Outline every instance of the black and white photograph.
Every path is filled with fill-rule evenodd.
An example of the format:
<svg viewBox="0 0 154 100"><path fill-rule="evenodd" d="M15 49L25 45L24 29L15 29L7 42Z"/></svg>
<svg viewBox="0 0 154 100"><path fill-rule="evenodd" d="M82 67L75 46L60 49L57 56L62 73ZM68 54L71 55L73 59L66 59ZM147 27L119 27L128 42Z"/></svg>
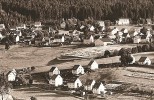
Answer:
<svg viewBox="0 0 154 100"><path fill-rule="evenodd" d="M154 100L154 0L0 0L0 100Z"/></svg>

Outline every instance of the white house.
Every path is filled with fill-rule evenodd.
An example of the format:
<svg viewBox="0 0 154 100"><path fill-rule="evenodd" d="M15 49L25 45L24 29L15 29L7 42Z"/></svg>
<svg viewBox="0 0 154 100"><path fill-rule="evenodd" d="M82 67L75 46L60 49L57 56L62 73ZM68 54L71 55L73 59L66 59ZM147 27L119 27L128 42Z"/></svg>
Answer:
<svg viewBox="0 0 154 100"><path fill-rule="evenodd" d="M17 43L18 42L20 41L20 37L17 35L15 39Z"/></svg>
<svg viewBox="0 0 154 100"><path fill-rule="evenodd" d="M41 22L35 22L34 24L35 28L36 26L37 28L42 26Z"/></svg>
<svg viewBox="0 0 154 100"><path fill-rule="evenodd" d="M98 69L98 64L95 60L91 60L88 65L88 69L89 68L92 70Z"/></svg>
<svg viewBox="0 0 154 100"><path fill-rule="evenodd" d="M94 26L90 26L89 29L90 31L94 31L95 29L95 27Z"/></svg>
<svg viewBox="0 0 154 100"><path fill-rule="evenodd" d="M92 43L94 42L94 37L91 35L89 40L91 44Z"/></svg>
<svg viewBox="0 0 154 100"><path fill-rule="evenodd" d="M54 75L50 78L49 83L50 84L51 84L57 87L58 86L59 86L63 84L63 78L59 75Z"/></svg>
<svg viewBox="0 0 154 100"><path fill-rule="evenodd" d="M103 82L96 82L93 87L93 93L96 94L105 94L106 93L105 88L105 86L101 83Z"/></svg>
<svg viewBox="0 0 154 100"><path fill-rule="evenodd" d="M137 36L139 33L135 30L131 30L133 31L129 31L130 36L133 37Z"/></svg>
<svg viewBox="0 0 154 100"><path fill-rule="evenodd" d="M21 24L16 27L17 30L26 29L26 24Z"/></svg>
<svg viewBox="0 0 154 100"><path fill-rule="evenodd" d="M13 70L8 72L7 75L8 81L15 81L17 74L16 70L14 68Z"/></svg>
<svg viewBox="0 0 154 100"><path fill-rule="evenodd" d="M143 65L151 65L151 60L147 57L142 57L138 60L138 64Z"/></svg>
<svg viewBox="0 0 154 100"><path fill-rule="evenodd" d="M91 91L92 90L94 85L96 82L95 80L87 80L85 84L85 90Z"/></svg>
<svg viewBox="0 0 154 100"><path fill-rule="evenodd" d="M64 20L60 25L61 29L65 29L66 27L66 22Z"/></svg>
<svg viewBox="0 0 154 100"><path fill-rule="evenodd" d="M74 65L72 69L72 73L77 75L80 74L84 74L85 72L84 73L84 68L80 65Z"/></svg>
<svg viewBox="0 0 154 100"><path fill-rule="evenodd" d="M79 78L75 77L77 78L71 78L70 76L70 79L67 83L68 88L73 89L74 89L78 88L82 86L82 83Z"/></svg>
<svg viewBox="0 0 154 100"><path fill-rule="evenodd" d="M118 25L129 25L130 24L130 20L127 18L120 18L118 21Z"/></svg>
<svg viewBox="0 0 154 100"><path fill-rule="evenodd" d="M0 31L4 29L5 29L5 25L4 24L0 24Z"/></svg>
<svg viewBox="0 0 154 100"><path fill-rule="evenodd" d="M60 70L56 67L52 67L49 72L49 76L55 75L59 75L60 74Z"/></svg>

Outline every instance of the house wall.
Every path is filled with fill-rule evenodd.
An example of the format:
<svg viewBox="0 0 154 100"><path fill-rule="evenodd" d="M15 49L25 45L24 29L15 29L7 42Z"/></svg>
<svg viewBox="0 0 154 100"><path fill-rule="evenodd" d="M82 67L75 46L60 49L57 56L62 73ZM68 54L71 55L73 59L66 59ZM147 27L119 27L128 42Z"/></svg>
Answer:
<svg viewBox="0 0 154 100"><path fill-rule="evenodd" d="M129 19L119 19L118 24L119 25L129 25L130 23Z"/></svg>
<svg viewBox="0 0 154 100"><path fill-rule="evenodd" d="M97 69L98 69L98 64L94 61L90 67L90 69L94 70Z"/></svg>
<svg viewBox="0 0 154 100"><path fill-rule="evenodd" d="M78 79L75 81L74 88L77 88L82 86L82 85L81 81Z"/></svg>
<svg viewBox="0 0 154 100"><path fill-rule="evenodd" d="M91 91L92 90L95 83L95 81L94 81L90 84L92 85L89 85L85 86L85 89Z"/></svg>
<svg viewBox="0 0 154 100"><path fill-rule="evenodd" d="M145 65L151 65L151 61L148 57L143 63Z"/></svg>
<svg viewBox="0 0 154 100"><path fill-rule="evenodd" d="M84 68L81 66L79 66L76 72L76 74L84 74Z"/></svg>
<svg viewBox="0 0 154 100"><path fill-rule="evenodd" d="M63 84L63 80L61 76L59 74L55 80L55 86L58 86Z"/></svg>
<svg viewBox="0 0 154 100"><path fill-rule="evenodd" d="M101 94L106 92L105 89L104 85L102 84L101 84L98 89L93 89L93 93L96 94Z"/></svg>
<svg viewBox="0 0 154 100"><path fill-rule="evenodd" d="M139 38L134 38L133 42L134 40L134 43L140 43L141 41L141 39Z"/></svg>
<svg viewBox="0 0 154 100"><path fill-rule="evenodd" d="M8 74L8 81L15 81L16 77L16 73L10 72L12 73Z"/></svg>

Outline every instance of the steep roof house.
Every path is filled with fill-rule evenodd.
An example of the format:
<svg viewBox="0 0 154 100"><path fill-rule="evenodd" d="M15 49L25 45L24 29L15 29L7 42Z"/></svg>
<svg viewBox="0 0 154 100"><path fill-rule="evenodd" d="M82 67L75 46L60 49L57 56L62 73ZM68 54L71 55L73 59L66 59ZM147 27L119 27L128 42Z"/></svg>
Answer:
<svg viewBox="0 0 154 100"><path fill-rule="evenodd" d="M88 65L88 69L89 68L92 70L98 69L98 64L95 60L91 60Z"/></svg>
<svg viewBox="0 0 154 100"><path fill-rule="evenodd" d="M16 70L14 68L13 70L8 72L7 75L8 81L10 82L15 81L17 74Z"/></svg>
<svg viewBox="0 0 154 100"><path fill-rule="evenodd" d="M142 57L138 60L138 64L143 65L151 65L151 60L147 57Z"/></svg>
<svg viewBox="0 0 154 100"><path fill-rule="evenodd" d="M58 75L60 74L60 70L56 67L52 67L49 71L49 76Z"/></svg>
<svg viewBox="0 0 154 100"><path fill-rule="evenodd" d="M119 30L118 28L114 27L115 28L111 30L111 34L113 35L117 33Z"/></svg>
<svg viewBox="0 0 154 100"><path fill-rule="evenodd" d="M77 77L71 78L70 76L70 79L67 83L68 88L73 89L74 89L78 88L82 86L82 84L81 80Z"/></svg>
<svg viewBox="0 0 154 100"><path fill-rule="evenodd" d="M139 34L136 30L132 30L128 32L132 38L133 37L134 37Z"/></svg>
<svg viewBox="0 0 154 100"><path fill-rule="evenodd" d="M141 35L141 43L149 43L150 41L150 37L149 37L146 35Z"/></svg>
<svg viewBox="0 0 154 100"><path fill-rule="evenodd" d="M95 80L87 80L85 84L85 90L91 91L92 90L94 85L96 82Z"/></svg>
<svg viewBox="0 0 154 100"><path fill-rule="evenodd" d="M80 65L74 65L72 69L72 74L76 74L77 75L86 73L84 71L84 68Z"/></svg>
<svg viewBox="0 0 154 100"><path fill-rule="evenodd" d="M103 82L96 82L93 87L93 93L95 94L99 94L97 95L101 94L105 94L106 93L105 88L105 86L101 83Z"/></svg>
<svg viewBox="0 0 154 100"><path fill-rule="evenodd" d="M51 84L57 87L58 86L62 85L63 83L63 78L59 75L55 75L51 76L51 78L49 80L49 84Z"/></svg>

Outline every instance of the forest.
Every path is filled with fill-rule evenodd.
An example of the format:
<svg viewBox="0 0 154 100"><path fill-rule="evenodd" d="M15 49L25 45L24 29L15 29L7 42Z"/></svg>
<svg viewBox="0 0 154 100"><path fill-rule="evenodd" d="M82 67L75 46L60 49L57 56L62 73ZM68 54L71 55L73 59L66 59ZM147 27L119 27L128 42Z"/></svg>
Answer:
<svg viewBox="0 0 154 100"><path fill-rule="evenodd" d="M109 20L114 21L118 19L119 18L129 18L133 21L135 22L136 21L140 18L153 18L154 14L154 0L0 0L0 10L1 8L0 15L0 23L4 23L11 26L15 25L19 23L24 23L38 21L47 21L55 20L59 21L63 18L66 19L74 17L80 20L83 20L89 17L91 17L95 19L96 20Z"/></svg>

